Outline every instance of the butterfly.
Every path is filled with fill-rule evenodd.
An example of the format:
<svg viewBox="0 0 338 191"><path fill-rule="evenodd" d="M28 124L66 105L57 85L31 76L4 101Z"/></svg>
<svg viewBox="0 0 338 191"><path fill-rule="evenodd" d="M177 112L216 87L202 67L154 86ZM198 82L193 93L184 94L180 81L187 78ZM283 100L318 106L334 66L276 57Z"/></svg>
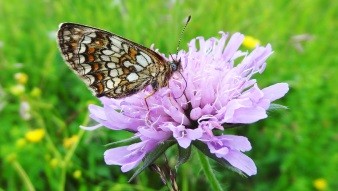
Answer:
<svg viewBox="0 0 338 191"><path fill-rule="evenodd" d="M57 41L63 58L67 64L85 83L97 98L104 96L111 98L122 98L136 93L144 89L146 86L151 85L154 92L162 87L167 86L169 80L173 73L179 69L181 64L181 60L168 61L162 56L156 52L148 48L117 35L101 29L74 23L61 23L57 35Z"/></svg>

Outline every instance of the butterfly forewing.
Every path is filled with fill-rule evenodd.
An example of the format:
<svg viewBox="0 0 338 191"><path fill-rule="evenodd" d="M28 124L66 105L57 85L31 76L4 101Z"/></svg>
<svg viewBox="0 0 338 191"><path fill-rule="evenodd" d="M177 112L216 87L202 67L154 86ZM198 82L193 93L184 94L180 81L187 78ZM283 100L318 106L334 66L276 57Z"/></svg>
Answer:
<svg viewBox="0 0 338 191"><path fill-rule="evenodd" d="M154 87L155 91L159 87L166 85L173 71L171 65L161 56L152 50L130 41L119 36L106 31L82 25L71 23L62 23L58 32L58 43L64 59L72 70L79 76L80 76L87 85L94 93L97 97L105 96L113 98L121 98L135 93L143 89L150 84Z"/></svg>

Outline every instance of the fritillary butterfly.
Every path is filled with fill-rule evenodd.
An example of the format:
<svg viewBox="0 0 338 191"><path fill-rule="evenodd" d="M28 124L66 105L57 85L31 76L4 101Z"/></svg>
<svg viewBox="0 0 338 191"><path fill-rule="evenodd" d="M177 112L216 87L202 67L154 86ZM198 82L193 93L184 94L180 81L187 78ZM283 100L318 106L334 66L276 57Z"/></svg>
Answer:
<svg viewBox="0 0 338 191"><path fill-rule="evenodd" d="M138 92L143 89L148 85L151 85L155 91L162 87L166 86L174 71L178 70L180 66L180 60L176 61L170 62L154 51L141 45L109 32L99 29L83 25L72 23L62 23L59 28L57 35L59 47L63 57L67 64L87 85L94 95L98 97L106 96L112 98L122 98Z"/></svg>

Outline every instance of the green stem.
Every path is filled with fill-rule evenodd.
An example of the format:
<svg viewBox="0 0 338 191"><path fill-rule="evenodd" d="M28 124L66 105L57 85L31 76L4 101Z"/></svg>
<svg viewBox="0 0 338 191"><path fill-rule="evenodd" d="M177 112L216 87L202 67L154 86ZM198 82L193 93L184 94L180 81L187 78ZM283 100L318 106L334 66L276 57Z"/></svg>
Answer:
<svg viewBox="0 0 338 191"><path fill-rule="evenodd" d="M205 175L207 178L212 188L212 190L217 191L223 191L223 190L215 175L209 162L209 160L206 155L205 155L201 152L198 151L199 159L203 170Z"/></svg>
<svg viewBox="0 0 338 191"><path fill-rule="evenodd" d="M82 129L80 129L78 133L78 138L77 142L75 142L66 154L63 161L62 162L61 168L61 172L60 189L59 187L60 191L66 190L65 189L66 178L66 174L68 166L68 165L71 159L74 154L77 147L84 134L85 131ZM88 124L89 119L88 115L85 119L83 124L86 125Z"/></svg>
<svg viewBox="0 0 338 191"><path fill-rule="evenodd" d="M183 165L181 166L182 168L182 172L181 170L182 174L182 180L181 178L182 184L182 191L188 191L189 189L189 183L188 179L189 181L189 176L187 171L188 171L187 165Z"/></svg>
<svg viewBox="0 0 338 191"><path fill-rule="evenodd" d="M15 161L13 161L13 165L15 169L23 181L25 186L28 191L35 191L35 189L32 183L27 174L20 164L19 162Z"/></svg>

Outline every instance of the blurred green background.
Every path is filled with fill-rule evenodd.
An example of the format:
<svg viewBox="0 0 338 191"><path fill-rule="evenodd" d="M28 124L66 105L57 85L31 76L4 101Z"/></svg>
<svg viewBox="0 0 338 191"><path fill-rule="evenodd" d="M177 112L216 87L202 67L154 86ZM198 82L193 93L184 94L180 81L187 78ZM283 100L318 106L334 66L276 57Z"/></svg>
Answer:
<svg viewBox="0 0 338 191"><path fill-rule="evenodd" d="M127 182L133 172L122 174L119 166L106 166L103 160L104 144L128 137L125 133L110 131L103 128L92 132L85 132L79 129L79 125L88 123L88 114L87 107L89 103L100 104L91 94L84 85L67 67L63 61L57 48L55 34L60 22L75 22L102 28L149 47L154 42L163 54L175 53L179 35L186 17L192 14L192 20L183 36L181 49L187 49L186 43L196 36L211 37L219 37L218 31L234 32L238 31L260 40L262 45L271 43L275 53L267 60L268 66L263 75L257 76L261 88L279 82L289 82L290 90L286 97L276 102L288 106L289 110L280 111L271 113L269 118L253 125L229 132L247 136L252 143L253 149L247 153L256 163L259 172L256 176L245 178L214 163L216 176L227 190L300 190L338 190L338 135L337 131L338 115L338 53L338 1L320 0L287 1L283 0L269 1L248 0L244 1L177 0L163 1L139 1L105 0L99 1L77 0L70 1L62 0L0 0L0 190L167 190L156 173L146 170L132 184ZM200 166L195 152L191 159L178 170L178 183L181 190L210 190L210 186L206 180ZM170 162L175 160L174 156L169 155Z"/></svg>

